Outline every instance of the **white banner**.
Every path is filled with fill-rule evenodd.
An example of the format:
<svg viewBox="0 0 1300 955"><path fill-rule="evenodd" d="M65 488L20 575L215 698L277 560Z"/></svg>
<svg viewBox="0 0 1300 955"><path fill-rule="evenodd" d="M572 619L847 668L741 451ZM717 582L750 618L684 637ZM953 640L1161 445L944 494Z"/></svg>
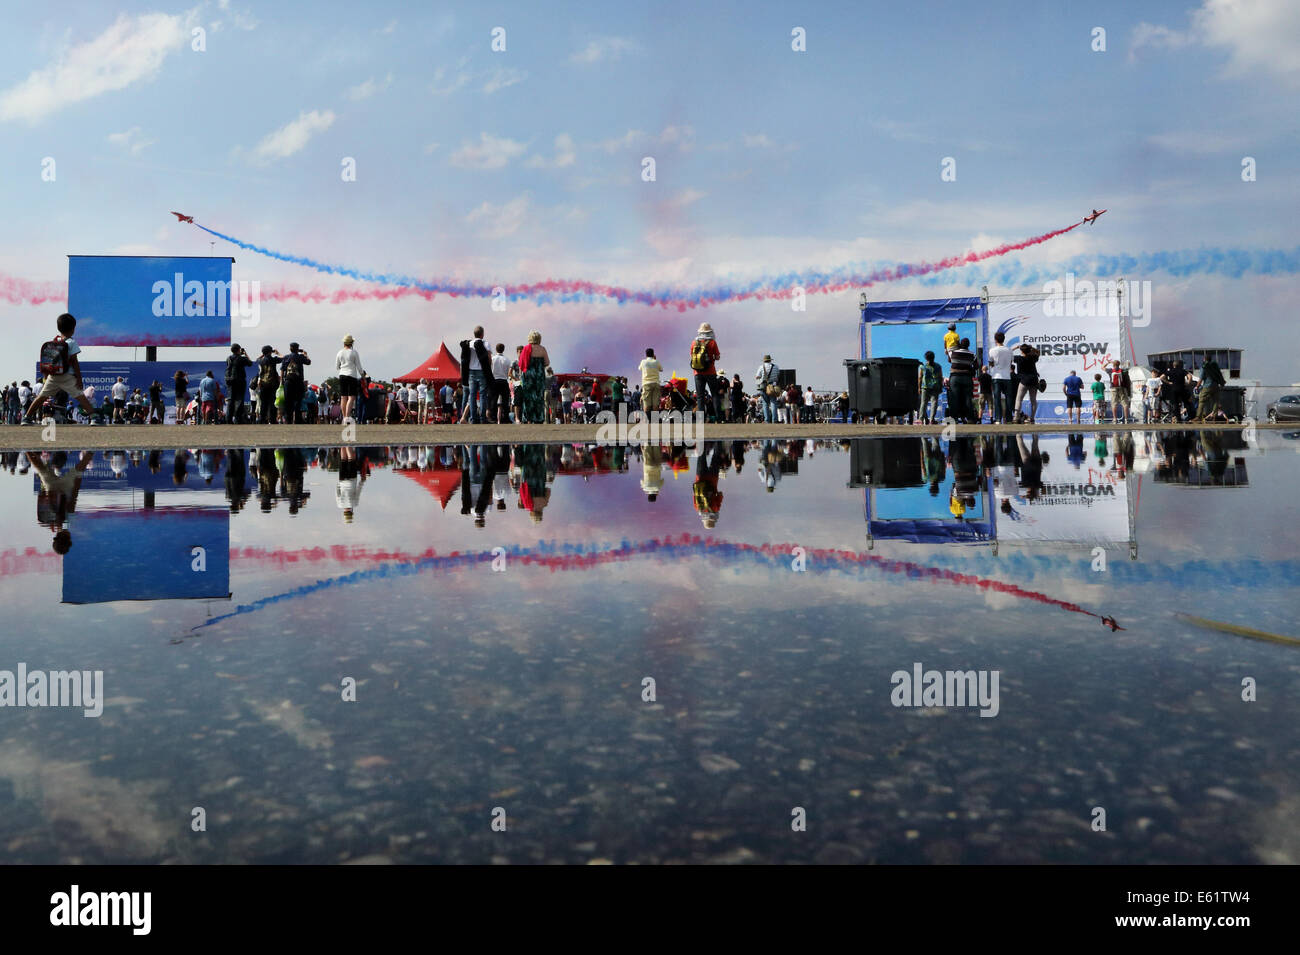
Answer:
<svg viewBox="0 0 1300 955"><path fill-rule="evenodd" d="M1047 389L1039 398L1037 420L1065 420L1067 416L1062 384L1072 370L1085 382L1082 391L1085 412L1091 415L1091 394L1089 386L1099 372L1110 390L1104 367L1121 356L1119 301L1112 283L1077 282L1070 275L1054 293L1041 298L1015 301L992 301L988 302L989 336L986 349L993 347L992 337L998 330L1006 334L1005 344L1015 351L1021 343L1028 343L1039 349L1038 373L1047 383Z"/></svg>
<svg viewBox="0 0 1300 955"><path fill-rule="evenodd" d="M1073 442L1065 435L1040 436L1038 446L1043 457L1041 487L1031 500L1012 465L993 466L992 475L995 479L993 508L997 539L1005 541L1036 542L1109 543L1127 542L1130 536L1127 481L1114 466L1115 437L1101 434L1075 435ZM1025 447L1032 450L1032 438L1024 436ZM1003 501L1010 503L1009 513Z"/></svg>

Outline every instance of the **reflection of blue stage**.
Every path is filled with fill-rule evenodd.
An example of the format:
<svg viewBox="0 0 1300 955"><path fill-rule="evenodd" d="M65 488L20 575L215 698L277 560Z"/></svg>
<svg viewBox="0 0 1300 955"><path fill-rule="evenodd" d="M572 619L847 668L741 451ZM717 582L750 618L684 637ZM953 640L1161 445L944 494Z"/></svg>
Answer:
<svg viewBox="0 0 1300 955"><path fill-rule="evenodd" d="M67 524L74 543L63 560L63 602L77 604L129 600L220 598L229 597L229 512L225 507L215 508L152 508L133 510L76 511Z"/></svg>
<svg viewBox="0 0 1300 955"><path fill-rule="evenodd" d="M141 451L139 462L133 464L128 453L121 451L100 451L82 476L81 491L210 491L223 489L227 458L223 451L212 450L195 452L169 451ZM40 491L39 476L33 476L34 490Z"/></svg>
<svg viewBox="0 0 1300 955"><path fill-rule="evenodd" d="M987 478L981 480L973 503L965 503L961 520L952 513L952 490L955 478L950 471L939 485L939 495L932 495L928 485L911 488L867 488L865 496L865 515L868 537L874 540L901 540L914 543L935 544L961 543L966 544L990 542L994 536L991 509L991 485Z"/></svg>

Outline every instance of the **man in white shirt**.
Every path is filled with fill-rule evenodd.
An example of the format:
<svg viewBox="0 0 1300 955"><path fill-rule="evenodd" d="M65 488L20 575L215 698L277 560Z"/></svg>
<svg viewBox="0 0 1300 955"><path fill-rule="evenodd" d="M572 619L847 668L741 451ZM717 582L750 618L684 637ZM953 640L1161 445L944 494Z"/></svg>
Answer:
<svg viewBox="0 0 1300 955"><path fill-rule="evenodd" d="M769 386L776 387L779 376L779 368L772 360L771 355L764 355L763 362L756 371L755 379L763 407L764 419L765 423L777 423L778 395L768 395L767 390Z"/></svg>
<svg viewBox="0 0 1300 955"><path fill-rule="evenodd" d="M1005 345L1005 334L999 331L995 335L995 345L989 350L988 368L993 380L992 411L992 423L1011 423L1010 407L1013 399L1012 390L1012 350Z"/></svg>
<svg viewBox="0 0 1300 955"><path fill-rule="evenodd" d="M113 401L113 423L120 423L125 420L123 413L128 395L128 389L122 377L118 376L116 383L111 387L111 394Z"/></svg>
<svg viewBox="0 0 1300 955"><path fill-rule="evenodd" d="M662 365L657 359L653 348L646 348L645 357L638 366L641 374L641 408L647 415L651 412L657 412L660 406Z"/></svg>
<svg viewBox="0 0 1300 955"><path fill-rule="evenodd" d="M421 379L416 389L417 393L418 421L423 424L427 421L428 387L427 382L423 379Z"/></svg>

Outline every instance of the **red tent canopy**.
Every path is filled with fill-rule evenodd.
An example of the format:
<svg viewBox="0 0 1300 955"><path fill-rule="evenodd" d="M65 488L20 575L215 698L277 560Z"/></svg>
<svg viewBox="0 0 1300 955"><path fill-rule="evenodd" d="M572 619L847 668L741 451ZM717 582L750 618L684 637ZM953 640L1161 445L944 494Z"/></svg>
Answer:
<svg viewBox="0 0 1300 955"><path fill-rule="evenodd" d="M393 378L393 382L408 383L417 383L422 379L437 382L460 381L460 365L443 342L437 351L407 374Z"/></svg>
<svg viewBox="0 0 1300 955"><path fill-rule="evenodd" d="M451 499L461 488L461 470L455 469L430 468L424 471L414 468L396 469L395 473L400 474L417 482L428 490L432 496L438 499L444 510Z"/></svg>

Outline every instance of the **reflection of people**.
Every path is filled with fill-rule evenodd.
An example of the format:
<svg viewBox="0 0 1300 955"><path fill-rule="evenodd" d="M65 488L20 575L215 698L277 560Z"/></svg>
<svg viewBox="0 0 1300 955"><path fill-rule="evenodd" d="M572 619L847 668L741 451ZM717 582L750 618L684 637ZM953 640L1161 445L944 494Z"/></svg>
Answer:
<svg viewBox="0 0 1300 955"><path fill-rule="evenodd" d="M340 461L338 481L336 488L336 504L343 512L344 523L352 523L354 512L358 504L361 487L360 469L355 447L345 446L340 449Z"/></svg>
<svg viewBox="0 0 1300 955"><path fill-rule="evenodd" d="M697 457L697 473L693 488L693 500L695 509L706 529L713 529L716 525L723 498L718 486L720 445L716 442L706 442Z"/></svg>
<svg viewBox="0 0 1300 955"><path fill-rule="evenodd" d="M515 459L521 470L520 497L520 507L528 511L533 523L541 523L545 506L549 503L549 492L546 485L546 451L545 446L538 444L519 445L515 451Z"/></svg>
<svg viewBox="0 0 1300 955"><path fill-rule="evenodd" d="M1033 434L1031 447L1026 447L1023 435L1016 436L1021 459L1020 476L1020 486L1024 488L1026 498L1032 501L1038 497L1043 487L1042 478L1042 467L1050 461L1050 455L1039 450L1039 436Z"/></svg>
<svg viewBox="0 0 1300 955"><path fill-rule="evenodd" d="M641 488L650 503L656 501L659 492L663 484L662 467L663 456L661 448L657 445L646 445L642 455L642 471Z"/></svg>
<svg viewBox="0 0 1300 955"><path fill-rule="evenodd" d="M66 465L67 453L59 450L52 455L51 462L47 465L40 454L33 453L29 460L41 481L41 489L37 497L37 522L48 527L54 532L52 546L56 554L65 555L72 546L70 531L64 527L70 515L75 512L76 500L84 473L93 461L95 455L90 451L82 451L74 470L63 473L58 472Z"/></svg>

